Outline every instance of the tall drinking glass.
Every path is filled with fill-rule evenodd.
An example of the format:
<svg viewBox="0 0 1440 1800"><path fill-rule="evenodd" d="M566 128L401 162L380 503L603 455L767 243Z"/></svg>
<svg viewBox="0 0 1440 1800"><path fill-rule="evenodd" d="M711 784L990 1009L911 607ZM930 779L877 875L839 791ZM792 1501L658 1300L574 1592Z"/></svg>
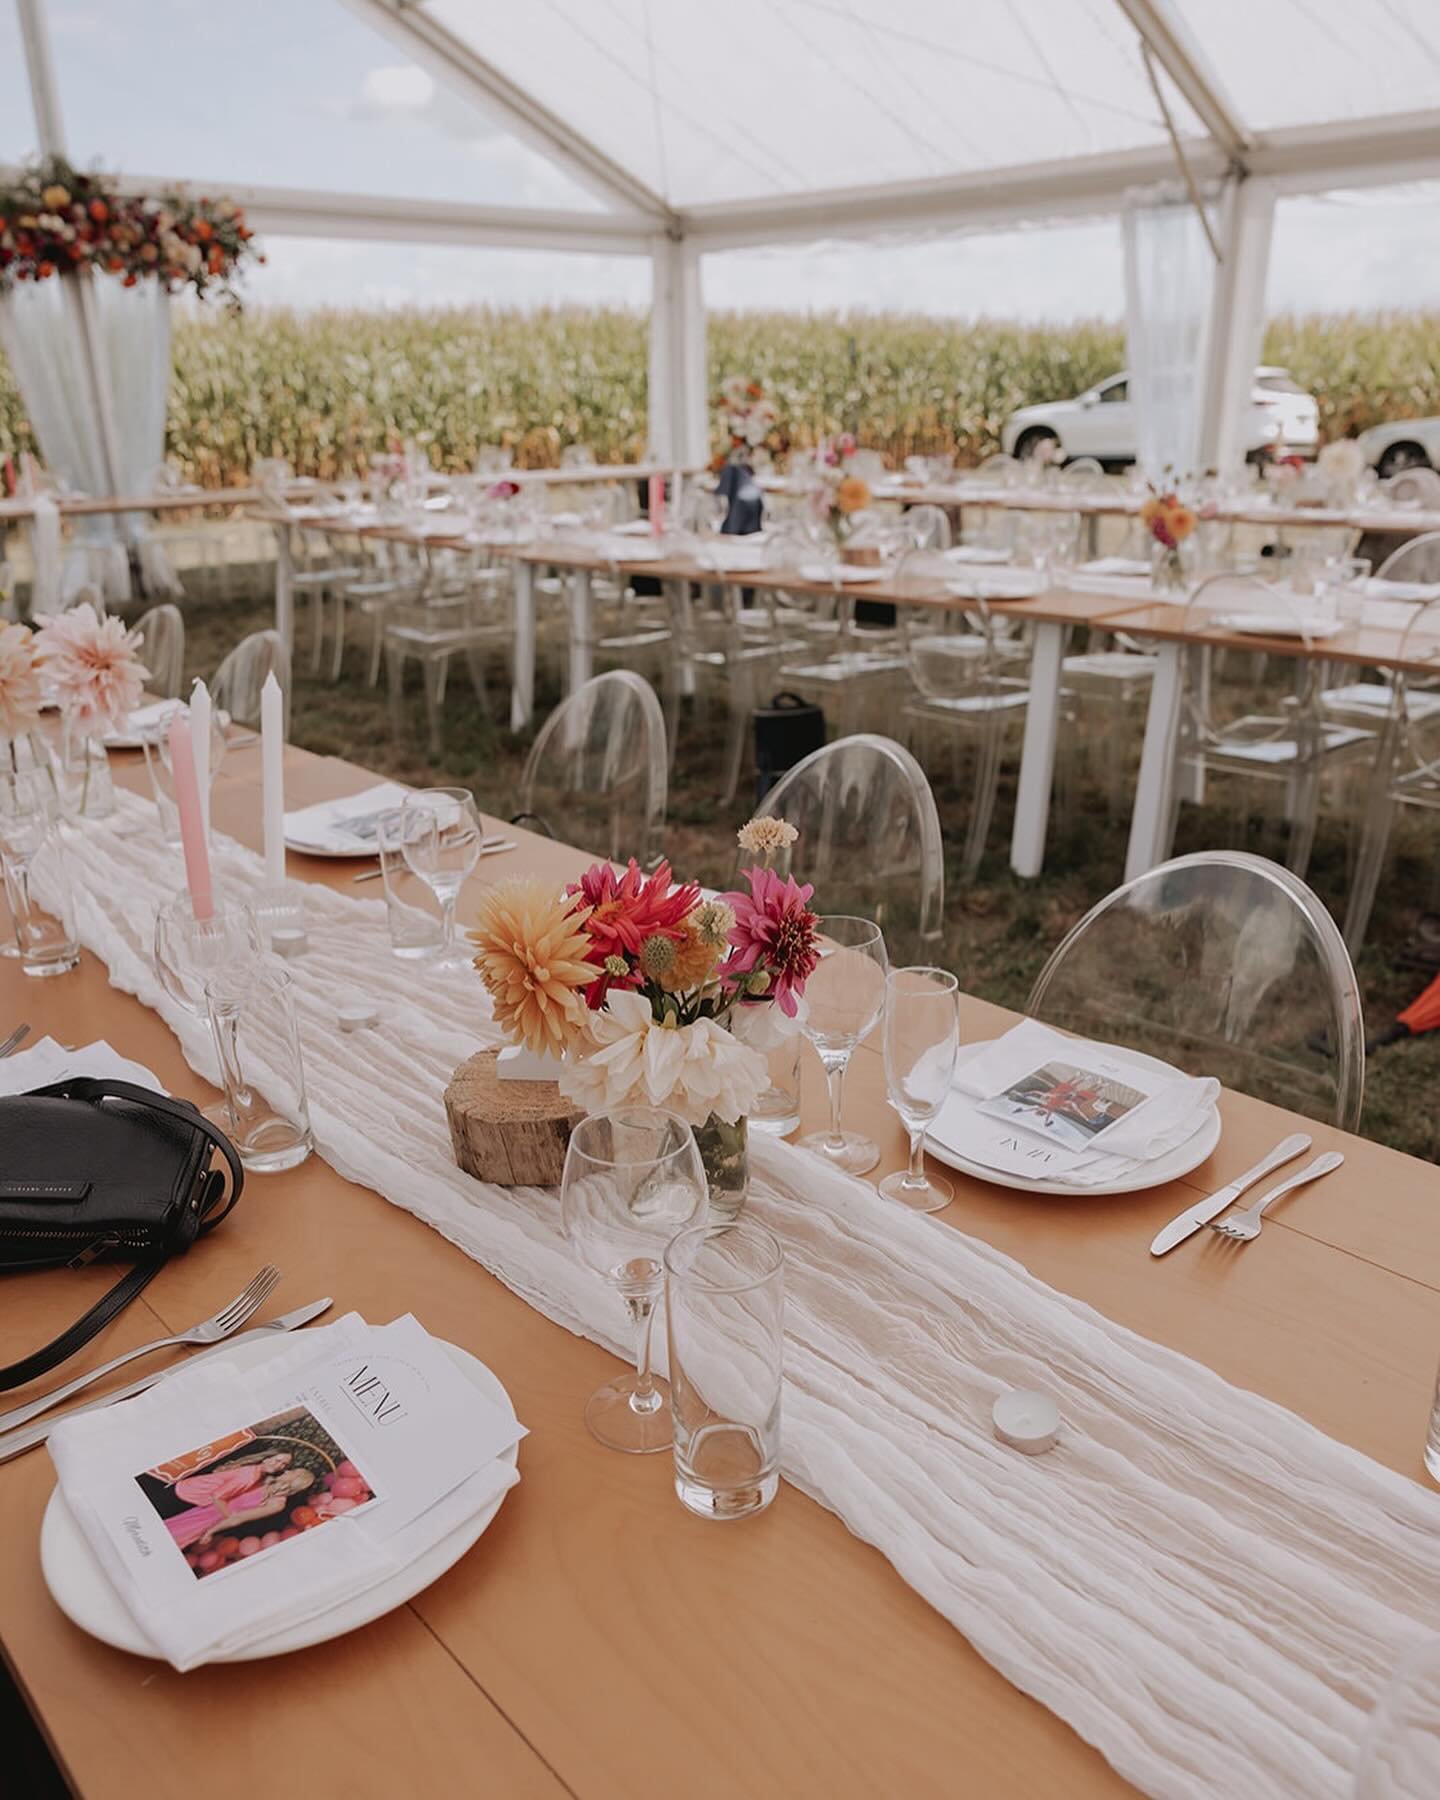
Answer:
<svg viewBox="0 0 1440 1800"><path fill-rule="evenodd" d="M291 976L282 966L262 960L249 965L231 963L218 970L205 985L206 1002L229 1113L227 1131L246 1169L259 1173L287 1170L304 1161L313 1149Z"/></svg>
<svg viewBox="0 0 1440 1800"><path fill-rule="evenodd" d="M189 711L182 702L155 719L140 737L152 790L160 817L163 839L168 846L180 847L181 837L170 750L170 728L175 718ZM209 772L211 791L226 751L228 742L218 714L212 714Z"/></svg>
<svg viewBox="0 0 1440 1800"><path fill-rule="evenodd" d="M408 960L431 959L441 950L442 924L436 900L427 883L414 872L404 854L403 810L396 808L376 816L376 845L380 863L392 952L399 958Z"/></svg>
<svg viewBox="0 0 1440 1800"><path fill-rule="evenodd" d="M158 910L153 939L153 963L163 991L194 1018L204 1021L210 1016L205 991L210 980L228 967L239 965L242 971L254 967L261 958L261 943L255 919L248 904L216 902L210 919L197 921L188 892L183 892ZM203 1115L229 1135L234 1121L226 1101L202 1108Z"/></svg>
<svg viewBox="0 0 1440 1800"><path fill-rule="evenodd" d="M764 1227L745 1221L721 1227L701 1225L679 1233L665 1249L666 1313L674 1427L675 1483L678 1497L689 1510L709 1519L737 1519L763 1510L777 1493L783 1370L783 1253L777 1238Z"/></svg>
<svg viewBox="0 0 1440 1800"><path fill-rule="evenodd" d="M651 1372L651 1340L654 1306L662 1290L664 1248L675 1234L706 1216L708 1189L703 1163L690 1126L675 1113L637 1106L583 1118L571 1133L562 1177L561 1194L564 1229L582 1263L620 1290L638 1335L635 1373L604 1384L587 1402L586 1426L602 1444L628 1453L651 1453L672 1447L672 1420L669 1385Z"/></svg>
<svg viewBox="0 0 1440 1800"><path fill-rule="evenodd" d="M827 1077L831 1115L830 1130L808 1134L797 1141L804 1147L822 1155L834 1165L854 1174L865 1174L879 1162L879 1150L873 1139L841 1129L841 1106L844 1077L853 1051L875 1026L883 1011L888 963L881 929L872 921L842 914L819 917L820 960L806 983L804 1032L815 1048Z"/></svg>
<svg viewBox="0 0 1440 1800"><path fill-rule="evenodd" d="M879 1192L914 1210L933 1213L948 1204L953 1196L952 1184L926 1174L923 1155L924 1132L941 1107L951 1087L959 1045L958 982L950 972L934 967L915 966L889 971L886 982L884 1056L889 1100L909 1133L909 1163L906 1171L893 1173L879 1182Z"/></svg>
<svg viewBox="0 0 1440 1800"><path fill-rule="evenodd" d="M60 806L49 769L30 768L0 772L0 869L23 974L39 979L62 974L78 965L79 955L72 886L58 823ZM53 914L40 909L33 896L32 882L38 872L57 908Z"/></svg>
<svg viewBox="0 0 1440 1800"><path fill-rule="evenodd" d="M421 790L408 796L401 809L401 835L403 855L410 868L428 884L440 905L442 930L439 958L443 966L465 966L470 959L457 951L455 943L455 909L462 886L478 862L484 833L472 794L468 789L445 787Z"/></svg>

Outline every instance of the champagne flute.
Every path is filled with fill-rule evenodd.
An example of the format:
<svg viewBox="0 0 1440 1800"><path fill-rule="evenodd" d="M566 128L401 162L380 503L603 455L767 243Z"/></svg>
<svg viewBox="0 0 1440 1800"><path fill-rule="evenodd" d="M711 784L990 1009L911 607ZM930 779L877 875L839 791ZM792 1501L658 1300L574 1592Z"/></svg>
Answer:
<svg viewBox="0 0 1440 1800"><path fill-rule="evenodd" d="M586 1426L603 1445L630 1453L648 1453L671 1449L673 1432L669 1384L652 1374L650 1365L653 1312L663 1285L665 1247L679 1232L704 1219L709 1204L705 1170L690 1126L676 1114L660 1109L631 1107L583 1118L571 1133L560 1188L565 1233L584 1265L619 1289L638 1335L636 1372L606 1383L592 1395L585 1409Z"/></svg>
<svg viewBox="0 0 1440 1800"><path fill-rule="evenodd" d="M248 904L216 901L210 918L197 921L189 894L184 891L157 911L153 942L153 963L162 990L191 1016L203 1022L211 1018L206 986L225 970L254 968L260 963L262 952L257 923ZM229 1135L234 1130L234 1118L227 1100L201 1109L204 1116Z"/></svg>
<svg viewBox="0 0 1440 1800"><path fill-rule="evenodd" d="M888 962L881 928L871 920L845 915L821 915L816 923L821 957L805 986L806 1011L802 1028L818 1054L827 1077L831 1114L830 1130L808 1134L797 1142L848 1172L862 1175L874 1168L881 1154L873 1139L841 1130L842 1083L854 1048L874 1027L883 1011Z"/></svg>
<svg viewBox="0 0 1440 1800"><path fill-rule="evenodd" d="M403 857L413 872L428 884L441 907L442 933L439 960L442 966L465 966L469 959L455 953L455 909L462 886L479 861L483 831L472 793L467 788L437 787L418 791L408 796L401 809L400 835Z"/></svg>
<svg viewBox="0 0 1440 1800"><path fill-rule="evenodd" d="M954 1196L951 1183L927 1176L922 1155L926 1127L934 1119L950 1090L959 1046L958 981L949 971L919 965L890 971L886 980L884 1055L889 1100L909 1133L909 1164L905 1171L890 1174L879 1183L879 1191L887 1197L919 1212L937 1212Z"/></svg>

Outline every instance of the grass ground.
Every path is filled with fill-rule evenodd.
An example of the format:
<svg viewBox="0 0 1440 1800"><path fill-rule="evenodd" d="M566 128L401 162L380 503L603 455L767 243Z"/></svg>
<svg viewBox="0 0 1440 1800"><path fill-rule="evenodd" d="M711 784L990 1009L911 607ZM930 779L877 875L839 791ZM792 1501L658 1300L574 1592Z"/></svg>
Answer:
<svg viewBox="0 0 1440 1800"><path fill-rule="evenodd" d="M1023 883L1008 870L1008 845L1014 796L1013 766L1004 780L988 851L976 883L962 888L953 867L947 887L945 959L966 990L1013 1007L1023 1006L1032 981L1066 930L1122 877L1127 821L1111 815L1084 742L1061 743L1069 764L1066 804L1054 807L1044 875ZM427 759L417 678L402 736L391 735L383 691L366 687L360 649L352 649L338 685L310 673L306 622L302 620L293 699L292 737L314 752L344 757L405 781L469 785L484 812L509 816L531 734L512 734L500 721L508 694L508 676L496 659L488 710L480 706L458 666L447 698L444 758L437 764ZM1377 1032L1414 998L1429 977L1395 961L1430 901L1436 846L1433 824L1408 822L1398 833L1359 970L1369 1029ZM726 883L731 873L734 828L747 816L746 796L727 806L714 793L723 721L703 708L684 720L672 781L667 851L678 870L711 883ZM1439 1032L1381 1049L1371 1058L1363 1128L1366 1135L1432 1161L1440 1161L1440 1112L1434 1103L1440 1060ZM270 602L259 600L187 607L189 672L208 675L240 636L271 623ZM1256 820L1242 846L1235 815L1211 806L1183 809L1176 852L1224 845L1283 855L1279 834ZM1345 830L1333 817L1322 818L1309 880L1333 911L1342 911L1348 879ZM950 853L958 855L966 802L941 776L935 790ZM541 655L537 709L540 719L559 696L555 662Z"/></svg>

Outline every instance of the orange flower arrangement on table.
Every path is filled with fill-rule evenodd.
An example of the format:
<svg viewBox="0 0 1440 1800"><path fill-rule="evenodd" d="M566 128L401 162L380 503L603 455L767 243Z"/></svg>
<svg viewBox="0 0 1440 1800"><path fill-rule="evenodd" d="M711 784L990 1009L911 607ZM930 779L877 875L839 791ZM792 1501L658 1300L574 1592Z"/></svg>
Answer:
<svg viewBox="0 0 1440 1800"><path fill-rule="evenodd" d="M838 544L843 544L854 528L857 516L870 505L872 497L869 485L850 469L857 447L853 434L846 433L832 440L822 440L816 451L816 486L811 490L810 501L816 521L830 531Z"/></svg>
<svg viewBox="0 0 1440 1800"><path fill-rule="evenodd" d="M78 172L62 158L52 157L27 166L9 185L0 185L0 292L15 282L39 281L88 269L120 276L124 286L135 286L144 277L158 277L172 293L189 287L201 295L216 289L233 305L239 305L233 281L248 260L262 261L241 208L227 199L194 198L179 190L155 197L120 194L99 174Z"/></svg>
<svg viewBox="0 0 1440 1800"><path fill-rule="evenodd" d="M1198 514L1172 491L1151 492L1140 508L1140 516L1158 547L1153 576L1155 586L1164 589L1182 589L1185 585L1185 570L1180 547L1194 532Z"/></svg>

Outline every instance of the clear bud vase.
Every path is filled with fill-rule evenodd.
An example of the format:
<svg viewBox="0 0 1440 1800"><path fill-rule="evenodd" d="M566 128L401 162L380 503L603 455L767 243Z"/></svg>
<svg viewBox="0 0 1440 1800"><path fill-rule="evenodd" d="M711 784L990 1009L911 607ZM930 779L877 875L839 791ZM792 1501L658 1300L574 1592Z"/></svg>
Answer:
<svg viewBox="0 0 1440 1800"><path fill-rule="evenodd" d="M729 1124L713 1114L703 1124L692 1128L706 1174L709 1195L709 1221L712 1225L733 1223L742 1213L748 1194L748 1120L744 1117Z"/></svg>
<svg viewBox="0 0 1440 1800"><path fill-rule="evenodd" d="M111 816L117 808L106 749L100 738L92 733L67 723L55 753L55 771L61 808L67 820L101 819Z"/></svg>
<svg viewBox="0 0 1440 1800"><path fill-rule="evenodd" d="M1188 590L1190 570L1188 556L1180 545L1167 545L1157 541L1153 546L1151 561L1151 586L1156 593L1184 595Z"/></svg>

